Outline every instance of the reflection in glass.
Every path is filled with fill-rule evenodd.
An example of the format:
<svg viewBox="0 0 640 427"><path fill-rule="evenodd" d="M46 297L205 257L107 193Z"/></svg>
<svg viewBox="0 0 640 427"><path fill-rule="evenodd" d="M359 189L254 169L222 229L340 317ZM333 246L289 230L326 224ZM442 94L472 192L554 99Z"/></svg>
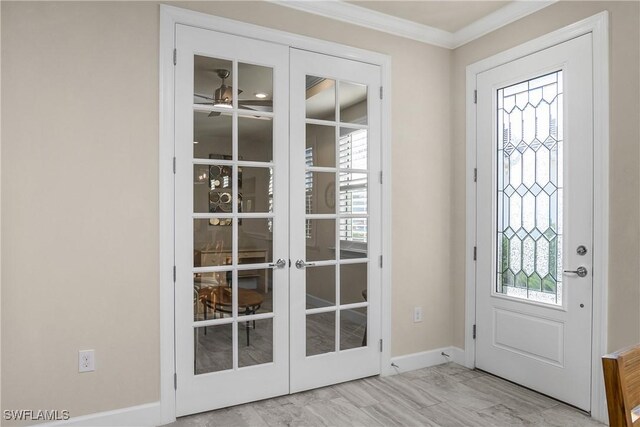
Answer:
<svg viewBox="0 0 640 427"><path fill-rule="evenodd" d="M307 156L306 166L327 167L336 167L336 161L335 140L336 138L334 126L329 126L310 124L306 124L306 158Z"/></svg>
<svg viewBox="0 0 640 427"><path fill-rule="evenodd" d="M332 214L336 213L335 200L335 188L336 174L331 172L307 172L307 183L306 194L307 198L306 209L306 214Z"/></svg>
<svg viewBox="0 0 640 427"><path fill-rule="evenodd" d="M367 174L355 173L340 173L340 193L339 197L340 213L355 214L367 214L367 209L368 192L367 189Z"/></svg>
<svg viewBox="0 0 640 427"><path fill-rule="evenodd" d="M277 291L273 286L273 270L268 269L242 270L238 270L238 315L242 316L247 315L263 313L269 313L273 311L273 293Z"/></svg>
<svg viewBox="0 0 640 427"><path fill-rule="evenodd" d="M367 241L368 235L367 218L340 218L340 233L341 255L341 259L352 258L365 258L367 255Z"/></svg>
<svg viewBox="0 0 640 427"><path fill-rule="evenodd" d="M209 165L193 165L193 200L194 204L193 209L195 213L205 213L209 212L209 194L210 190L209 171Z"/></svg>
<svg viewBox="0 0 640 427"><path fill-rule="evenodd" d="M306 308L310 309L335 305L336 292L335 280L336 282L335 265L324 266L306 267Z"/></svg>
<svg viewBox="0 0 640 427"><path fill-rule="evenodd" d="M239 160L269 162L273 161L273 121L271 118L250 116L238 116L238 148Z"/></svg>
<svg viewBox="0 0 640 427"><path fill-rule="evenodd" d="M273 179L272 168L242 167L242 184L241 211L245 213L258 212L262 213L273 212Z"/></svg>
<svg viewBox="0 0 640 427"><path fill-rule="evenodd" d="M263 319L247 322L238 322L238 366L243 367L256 365L273 362L273 319Z"/></svg>
<svg viewBox="0 0 640 427"><path fill-rule="evenodd" d="M306 78L306 117L310 119L317 119L335 121L335 109L336 105L335 94L335 81L330 79L307 75Z"/></svg>
<svg viewBox="0 0 640 427"><path fill-rule="evenodd" d="M309 234L311 237L306 239L306 261L336 260L336 255L335 251L336 245L336 219L306 219L306 225L309 229Z"/></svg>
<svg viewBox="0 0 640 427"><path fill-rule="evenodd" d="M368 142L366 129L358 129L356 130L342 127L340 130L339 149L340 155L340 169L355 169L366 170L368 167L368 161L367 148Z"/></svg>
<svg viewBox="0 0 640 427"><path fill-rule="evenodd" d="M223 108L231 108L231 103L233 96L233 88L234 77L232 74L232 62L227 60L196 55L194 57L194 103Z"/></svg>
<svg viewBox="0 0 640 427"><path fill-rule="evenodd" d="M340 110L340 121L346 123L350 123L367 124L367 86L359 84L344 82L340 82L339 86Z"/></svg>
<svg viewBox="0 0 640 427"><path fill-rule="evenodd" d="M366 301L365 295L367 294L367 285L368 263L361 263L357 264L340 264L340 305L364 302Z"/></svg>
<svg viewBox="0 0 640 427"><path fill-rule="evenodd" d="M329 313L311 314L306 316L306 356L316 355L335 351L335 312L327 312Z"/></svg>
<svg viewBox="0 0 640 427"><path fill-rule="evenodd" d="M193 194L194 208L194 212L199 213L232 213L233 209L232 202L232 167L224 165L194 165L194 190ZM211 225L225 225L219 221L213 221Z"/></svg>
<svg viewBox="0 0 640 427"><path fill-rule="evenodd" d="M273 112L273 68L238 62L238 69L239 90L238 99L238 108L263 112Z"/></svg>
<svg viewBox="0 0 640 427"><path fill-rule="evenodd" d="M196 375L232 369L233 365L233 354L232 331L233 324L220 325L194 328L195 351L194 370Z"/></svg>
<svg viewBox="0 0 640 427"><path fill-rule="evenodd" d="M496 291L510 296L562 306L562 285L561 281L562 255L561 241L562 237L562 164L559 160L562 155L562 110L558 108L562 101L562 72L560 71L501 89L497 91L498 118L497 141L498 184L497 253Z"/></svg>
<svg viewBox="0 0 640 427"><path fill-rule="evenodd" d="M229 222L229 225L212 225L212 219L194 219L194 267L201 267L227 265L232 264L232 226L231 228L232 219L219 219L218 221L226 223Z"/></svg>
<svg viewBox="0 0 640 427"><path fill-rule="evenodd" d="M239 242L238 252L239 264L268 263L272 262L272 247L273 241L272 226L268 218L244 218L239 220L238 229L238 244Z"/></svg>
<svg viewBox="0 0 640 427"><path fill-rule="evenodd" d="M199 273L194 274L194 321L217 319L231 316L232 289L230 287L232 280L232 271L217 272Z"/></svg>
<svg viewBox="0 0 640 427"><path fill-rule="evenodd" d="M213 158L224 158L231 159L232 151L232 115L228 113L210 112L194 111L194 121L193 154L194 158L208 159Z"/></svg>
<svg viewBox="0 0 640 427"><path fill-rule="evenodd" d="M365 307L340 311L340 350L346 350L354 348L362 347L367 345L367 340L366 336L367 332L367 308Z"/></svg>

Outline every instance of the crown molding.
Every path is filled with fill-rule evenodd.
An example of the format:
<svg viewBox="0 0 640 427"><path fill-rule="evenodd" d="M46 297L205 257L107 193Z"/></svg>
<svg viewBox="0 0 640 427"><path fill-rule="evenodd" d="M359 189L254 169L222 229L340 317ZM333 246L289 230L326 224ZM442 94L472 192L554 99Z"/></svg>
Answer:
<svg viewBox="0 0 640 427"><path fill-rule="evenodd" d="M526 1L516 0L466 26L452 34L452 42L453 48L459 47L500 28L538 11L555 3L558 0L532 1Z"/></svg>
<svg viewBox="0 0 640 427"><path fill-rule="evenodd" d="M556 2L557 0L528 1L518 0L510 3L490 14L453 33L426 25L386 14L339 0L266 0L272 3L282 6L375 30L433 45L450 49L455 49L486 34L542 9Z"/></svg>
<svg viewBox="0 0 640 427"><path fill-rule="evenodd" d="M449 48L453 47L452 33L446 31L404 19L396 17L339 0L318 1L310 0L268 0L269 2L290 8L337 20L367 28L442 47Z"/></svg>

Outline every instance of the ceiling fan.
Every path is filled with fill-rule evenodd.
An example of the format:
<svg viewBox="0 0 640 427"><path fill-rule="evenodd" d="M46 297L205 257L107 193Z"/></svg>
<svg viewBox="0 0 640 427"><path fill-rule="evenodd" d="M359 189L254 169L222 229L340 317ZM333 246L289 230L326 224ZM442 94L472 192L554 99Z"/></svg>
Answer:
<svg viewBox="0 0 640 427"><path fill-rule="evenodd" d="M206 102L200 102L196 104L208 105L212 105L215 107L228 108L232 108L233 87L225 85L225 81L230 75L230 71L225 69L215 69L214 71L221 80L221 86L213 91L213 97L196 93L194 93L194 96L207 100ZM238 99L238 107L241 108L257 111L272 111L273 104L273 100L258 100ZM222 113L218 111L212 111L208 117L213 117L218 116ZM238 96L244 91L238 88Z"/></svg>

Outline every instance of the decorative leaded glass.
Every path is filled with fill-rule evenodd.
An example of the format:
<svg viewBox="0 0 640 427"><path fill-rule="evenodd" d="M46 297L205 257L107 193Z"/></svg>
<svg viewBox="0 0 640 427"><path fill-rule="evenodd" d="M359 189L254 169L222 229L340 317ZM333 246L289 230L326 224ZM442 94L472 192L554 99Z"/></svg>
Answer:
<svg viewBox="0 0 640 427"><path fill-rule="evenodd" d="M497 93L497 204L497 280L496 291L513 297L562 306L562 252L563 134L563 93L562 70L549 74L500 89Z"/></svg>

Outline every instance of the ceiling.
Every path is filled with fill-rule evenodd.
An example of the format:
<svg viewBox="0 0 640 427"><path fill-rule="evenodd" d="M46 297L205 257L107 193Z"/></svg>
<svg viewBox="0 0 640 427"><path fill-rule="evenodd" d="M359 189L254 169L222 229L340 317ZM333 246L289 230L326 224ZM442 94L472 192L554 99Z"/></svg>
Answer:
<svg viewBox="0 0 640 427"><path fill-rule="evenodd" d="M453 33L505 6L512 1L423 1L387 0L385 1L348 1L348 3L400 18L426 25Z"/></svg>

